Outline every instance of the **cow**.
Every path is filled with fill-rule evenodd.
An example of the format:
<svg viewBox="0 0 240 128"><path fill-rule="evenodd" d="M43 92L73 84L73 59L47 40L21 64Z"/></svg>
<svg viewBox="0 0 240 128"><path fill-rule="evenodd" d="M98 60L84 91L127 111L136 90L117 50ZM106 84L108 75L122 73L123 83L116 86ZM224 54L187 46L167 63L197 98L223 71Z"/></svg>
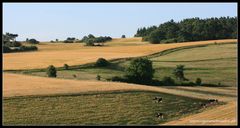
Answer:
<svg viewBox="0 0 240 128"><path fill-rule="evenodd" d="M160 97L154 97L153 101L154 100L156 100L157 103L162 102L162 99L164 98Z"/></svg>
<svg viewBox="0 0 240 128"><path fill-rule="evenodd" d="M210 104L217 103L218 103L218 100L216 99L208 99L208 101Z"/></svg>
<svg viewBox="0 0 240 128"><path fill-rule="evenodd" d="M164 114L162 113L157 113L156 117L159 118L163 119L164 118Z"/></svg>

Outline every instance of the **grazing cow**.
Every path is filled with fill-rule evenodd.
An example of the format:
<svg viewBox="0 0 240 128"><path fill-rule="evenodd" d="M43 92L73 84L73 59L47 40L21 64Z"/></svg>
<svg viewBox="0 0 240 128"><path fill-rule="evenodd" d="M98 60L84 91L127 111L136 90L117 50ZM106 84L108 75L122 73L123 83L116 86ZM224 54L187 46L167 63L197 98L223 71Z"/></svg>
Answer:
<svg viewBox="0 0 240 128"><path fill-rule="evenodd" d="M218 103L218 100L216 99L210 99L207 101L211 104L216 103Z"/></svg>
<svg viewBox="0 0 240 128"><path fill-rule="evenodd" d="M164 114L162 113L157 113L156 117L159 118L163 119L164 118Z"/></svg>
<svg viewBox="0 0 240 128"><path fill-rule="evenodd" d="M154 100L156 100L157 103L162 102L162 99L164 98L160 97L154 97L153 101Z"/></svg>
<svg viewBox="0 0 240 128"><path fill-rule="evenodd" d="M154 100L157 100L158 98L159 97L154 97L153 101Z"/></svg>
<svg viewBox="0 0 240 128"><path fill-rule="evenodd" d="M162 98L160 97L157 101L158 103L161 102L162 102Z"/></svg>
<svg viewBox="0 0 240 128"><path fill-rule="evenodd" d="M204 102L203 104L202 102L201 107L205 108L207 106Z"/></svg>

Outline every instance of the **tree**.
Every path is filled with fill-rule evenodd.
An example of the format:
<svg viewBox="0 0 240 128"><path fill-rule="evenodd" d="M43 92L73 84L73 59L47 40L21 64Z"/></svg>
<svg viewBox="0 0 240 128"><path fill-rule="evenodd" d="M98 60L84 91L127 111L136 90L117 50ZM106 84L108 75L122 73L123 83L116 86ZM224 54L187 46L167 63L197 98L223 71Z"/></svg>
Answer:
<svg viewBox="0 0 240 128"><path fill-rule="evenodd" d="M184 66L185 65L177 65L176 69L174 69L173 73L177 79L181 81L181 82L187 80L184 75L184 69L185 71Z"/></svg>
<svg viewBox="0 0 240 128"><path fill-rule="evenodd" d="M95 66L100 67L104 67L109 65L110 64L107 60L103 58L100 58L96 61Z"/></svg>
<svg viewBox="0 0 240 128"><path fill-rule="evenodd" d="M101 76L99 75L97 75L96 78L99 82L101 80Z"/></svg>
<svg viewBox="0 0 240 128"><path fill-rule="evenodd" d="M175 81L170 77L164 77L162 80L163 84L168 86L171 85L175 85Z"/></svg>
<svg viewBox="0 0 240 128"><path fill-rule="evenodd" d="M32 44L40 44L38 43L40 42L35 39L29 39L28 42Z"/></svg>
<svg viewBox="0 0 240 128"><path fill-rule="evenodd" d="M90 35L89 33L88 38L95 38L95 36L91 34Z"/></svg>
<svg viewBox="0 0 240 128"><path fill-rule="evenodd" d="M57 77L57 72L56 68L52 65L50 65L47 69L47 73L48 77Z"/></svg>
<svg viewBox="0 0 240 128"><path fill-rule="evenodd" d="M145 58L139 58L132 60L130 63L129 67L127 67L125 76L126 76L127 79L132 82L137 83L147 83L151 82L153 77L154 71L154 70L152 66L152 61L149 60Z"/></svg>
<svg viewBox="0 0 240 128"><path fill-rule="evenodd" d="M60 41L58 40L60 39L56 39L56 42Z"/></svg>
<svg viewBox="0 0 240 128"><path fill-rule="evenodd" d="M69 69L69 65L65 64L64 65L64 69L67 70Z"/></svg>
<svg viewBox="0 0 240 128"><path fill-rule="evenodd" d="M197 78L196 81L196 85L201 85L202 81L201 78Z"/></svg>
<svg viewBox="0 0 240 128"><path fill-rule="evenodd" d="M124 35L122 35L121 38L126 38L126 36Z"/></svg>

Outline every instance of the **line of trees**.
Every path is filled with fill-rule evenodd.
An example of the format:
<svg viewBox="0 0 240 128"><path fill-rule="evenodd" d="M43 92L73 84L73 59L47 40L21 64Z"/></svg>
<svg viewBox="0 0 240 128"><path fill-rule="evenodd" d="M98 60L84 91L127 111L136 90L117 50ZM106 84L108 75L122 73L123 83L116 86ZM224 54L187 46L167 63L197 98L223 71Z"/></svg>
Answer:
<svg viewBox="0 0 240 128"><path fill-rule="evenodd" d="M147 27L139 28L136 33L134 37L143 37L143 41L148 41L151 43L170 43L177 42L194 41L205 40L226 39L237 38L237 25L238 21L237 17L221 17L219 18L206 18L208 19L193 18L185 19L179 22L175 22L172 20L169 21L159 25L158 27L156 26Z"/></svg>

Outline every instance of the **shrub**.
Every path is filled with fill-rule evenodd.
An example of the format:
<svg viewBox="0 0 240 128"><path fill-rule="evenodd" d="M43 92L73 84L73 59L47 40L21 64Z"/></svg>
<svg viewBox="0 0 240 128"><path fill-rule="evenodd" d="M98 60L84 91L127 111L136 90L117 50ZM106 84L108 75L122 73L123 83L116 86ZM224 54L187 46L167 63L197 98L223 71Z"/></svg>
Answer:
<svg viewBox="0 0 240 128"><path fill-rule="evenodd" d="M40 42L35 39L29 39L28 42L32 44L40 44L38 43Z"/></svg>
<svg viewBox="0 0 240 128"><path fill-rule="evenodd" d="M121 38L126 38L126 36L124 35L122 35Z"/></svg>
<svg viewBox="0 0 240 128"><path fill-rule="evenodd" d="M151 82L153 77L154 71L153 67L152 66L152 61L149 60L145 58L139 58L132 60L130 63L129 67L126 68L126 73L125 75L128 81L136 83L140 83L142 84Z"/></svg>
<svg viewBox="0 0 240 128"><path fill-rule="evenodd" d="M8 47L20 47L22 44L19 42L15 41L13 42L5 42L4 45Z"/></svg>
<svg viewBox="0 0 240 128"><path fill-rule="evenodd" d="M96 78L99 82L101 80L101 76L99 75L97 75Z"/></svg>
<svg viewBox="0 0 240 128"><path fill-rule="evenodd" d="M47 69L47 73L48 77L57 77L57 72L56 68L52 65L50 65Z"/></svg>
<svg viewBox="0 0 240 128"><path fill-rule="evenodd" d="M64 40L64 43L73 43L73 41L71 40Z"/></svg>
<svg viewBox="0 0 240 128"><path fill-rule="evenodd" d="M37 50L39 49L35 46L20 46L19 51L32 51Z"/></svg>
<svg viewBox="0 0 240 128"><path fill-rule="evenodd" d="M65 64L64 65L64 69L67 70L69 69L69 65Z"/></svg>
<svg viewBox="0 0 240 128"><path fill-rule="evenodd" d="M171 85L175 85L175 83L174 79L173 79L170 77L164 77L162 80L162 82L163 84L168 86Z"/></svg>
<svg viewBox="0 0 240 128"><path fill-rule="evenodd" d="M113 81L123 82L127 81L123 78L118 76L115 76L109 79L107 80Z"/></svg>
<svg viewBox="0 0 240 128"><path fill-rule="evenodd" d="M109 65L110 64L107 60L103 58L100 58L96 61L95 66L100 67L104 67Z"/></svg>
<svg viewBox="0 0 240 128"><path fill-rule="evenodd" d="M196 81L196 85L201 85L202 83L202 82L201 78L197 78Z"/></svg>
<svg viewBox="0 0 240 128"><path fill-rule="evenodd" d="M9 47L5 46L3 46L3 53L7 53L11 52L11 49Z"/></svg>

